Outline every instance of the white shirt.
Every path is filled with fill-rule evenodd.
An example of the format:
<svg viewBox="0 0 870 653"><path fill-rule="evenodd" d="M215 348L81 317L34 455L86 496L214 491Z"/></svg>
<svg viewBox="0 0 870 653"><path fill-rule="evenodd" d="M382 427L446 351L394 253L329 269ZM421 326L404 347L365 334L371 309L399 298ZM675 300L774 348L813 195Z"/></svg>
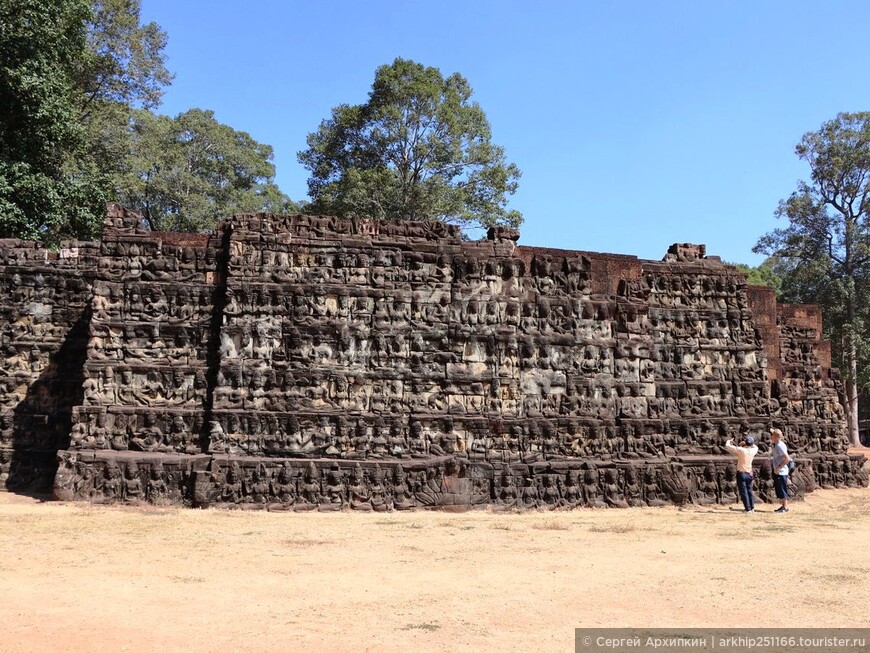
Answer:
<svg viewBox="0 0 870 653"><path fill-rule="evenodd" d="M725 444L725 449L737 456L737 471L741 472L752 473L752 463L754 458L758 451L758 447L754 444L746 447L739 447L734 445L730 439Z"/></svg>

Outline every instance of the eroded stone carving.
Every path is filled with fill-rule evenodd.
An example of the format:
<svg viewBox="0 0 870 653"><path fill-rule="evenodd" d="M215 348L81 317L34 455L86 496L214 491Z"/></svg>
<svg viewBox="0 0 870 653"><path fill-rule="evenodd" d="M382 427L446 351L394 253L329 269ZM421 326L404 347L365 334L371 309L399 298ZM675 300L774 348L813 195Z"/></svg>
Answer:
<svg viewBox="0 0 870 653"><path fill-rule="evenodd" d="M87 500L153 501L290 510L462 509L487 504L506 510L733 502L736 497L733 465L721 446L727 437L781 427L801 464L792 478L795 492L868 484L858 458L848 456L837 379L814 307L777 306L770 291L747 286L744 277L697 245L674 245L661 263L623 256L518 247L516 231L496 228L481 242L467 242L449 225L347 221L315 216L238 216L221 224L215 237L145 232L134 215L112 206L101 244L71 243L57 259L30 243L0 241L0 289L7 297L0 321L0 344L6 353L0 379L6 391L0 418L0 475L9 486L50 478L58 448L57 496ZM759 458L759 494L766 497L768 474Z"/></svg>

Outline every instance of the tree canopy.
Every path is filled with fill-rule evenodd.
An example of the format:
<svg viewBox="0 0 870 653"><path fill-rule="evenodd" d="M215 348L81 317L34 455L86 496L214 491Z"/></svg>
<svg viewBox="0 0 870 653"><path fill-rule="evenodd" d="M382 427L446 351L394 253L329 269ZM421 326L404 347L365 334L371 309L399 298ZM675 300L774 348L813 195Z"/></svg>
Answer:
<svg viewBox="0 0 870 653"><path fill-rule="evenodd" d="M438 69L399 57L391 64L378 67L368 101L360 105L340 104L307 140L308 148L298 154L299 160L311 173L308 183L312 212L345 216L360 215L378 219L440 220L466 226L519 225L523 219L519 212L507 209L507 197L516 191L521 170L506 161L503 149L492 144L490 124L478 103L471 100L472 90L467 80L456 72L445 78Z"/></svg>
<svg viewBox="0 0 870 653"><path fill-rule="evenodd" d="M774 289L778 296L781 292L782 288L782 279L778 273L775 258L769 258L757 266L750 266L746 264L738 263L732 263L739 271L747 276L747 283L751 285L766 286Z"/></svg>
<svg viewBox="0 0 870 653"><path fill-rule="evenodd" d="M137 109L155 109L160 103L165 87L171 83L173 77L166 68L163 50L167 43L167 34L155 23L140 24L140 0L91 0L91 13L87 21L87 48L78 68L77 83L77 117L87 131L87 152L79 157L80 165L93 168L104 179L106 196L113 201L123 201L117 193L124 187L120 177L129 166L131 126ZM102 222L101 209L94 219L96 231Z"/></svg>
<svg viewBox="0 0 870 653"><path fill-rule="evenodd" d="M282 212L296 208L273 182L275 171L272 161L272 147L257 142L250 135L218 122L211 111L192 109L173 118L142 110L135 112L130 129L131 154L127 160L127 168L120 177L120 201L140 214L152 230L197 231L212 228L219 218L235 213L263 211Z"/></svg>
<svg viewBox="0 0 870 653"><path fill-rule="evenodd" d="M140 0L92 0L90 17L87 22L87 50L78 67L77 83L82 93L80 110L82 118L93 114L100 104L110 103L137 108L153 108L160 104L164 87L171 83L173 77L166 68L163 51L167 43L167 35L155 22L140 25Z"/></svg>
<svg viewBox="0 0 870 653"><path fill-rule="evenodd" d="M195 108L173 119L153 113L172 77L165 66L166 33L155 23L141 24L139 0L0 0L0 236L39 239L52 243L64 238L96 238L101 228L105 201L119 201L146 213L146 222L156 229L201 230L212 226L217 218L239 211L284 210L294 207L275 186L271 147L216 121L211 112Z"/></svg>
<svg viewBox="0 0 870 653"><path fill-rule="evenodd" d="M89 6L82 0L60 0L48 3L37 0L0 0L0 235L37 239L50 232L59 234L87 226L89 213L102 207L99 178L77 168L75 158L87 149L86 133L77 120L77 89L75 80L79 64L86 52L86 27Z"/></svg>
<svg viewBox="0 0 870 653"><path fill-rule="evenodd" d="M832 342L833 353L845 375L847 416L852 437L857 443L858 389L864 384L870 345L867 334L870 282L870 112L842 113L816 131L805 134L796 148L796 154L810 165L810 181L800 181L796 190L779 204L776 215L787 220L789 225L766 234L758 242L754 250L777 256L783 280L783 298L792 301L817 303L823 307L826 335Z"/></svg>

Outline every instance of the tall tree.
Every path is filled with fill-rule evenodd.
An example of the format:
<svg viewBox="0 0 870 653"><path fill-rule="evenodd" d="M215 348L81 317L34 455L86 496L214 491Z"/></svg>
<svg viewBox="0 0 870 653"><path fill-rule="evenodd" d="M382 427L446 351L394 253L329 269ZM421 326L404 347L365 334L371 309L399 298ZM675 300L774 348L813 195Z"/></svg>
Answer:
<svg viewBox="0 0 870 653"><path fill-rule="evenodd" d="M867 325L870 272L870 112L842 113L816 131L805 134L796 148L796 154L810 165L810 182L800 181L797 190L779 204L776 216L788 220L788 226L773 231L760 238L754 251L775 255L783 261L785 299L817 303L823 307L826 335L831 339L835 355L844 373L847 422L852 442L858 444L858 408L861 362L867 361L868 345Z"/></svg>
<svg viewBox="0 0 870 653"><path fill-rule="evenodd" d="M165 87L171 83L173 77L166 68L164 52L167 42L167 34L154 22L143 24L140 16L141 0L90 0L91 12L86 23L87 45L84 55L79 62L75 81L77 90L77 118L87 132L87 154L78 158L80 165L95 168L106 180L106 192L114 201L129 148L129 126L137 109L153 109L159 105Z"/></svg>
<svg viewBox="0 0 870 653"><path fill-rule="evenodd" d="M173 118L142 110L136 112L130 127L131 154L126 160L126 169L120 177L120 202L142 214L150 229L166 231L199 231L213 228L218 219L234 213L267 211L274 212L292 211L298 208L274 184L275 167L272 163L272 147L256 142L250 135L218 122L211 111L192 109Z"/></svg>
<svg viewBox="0 0 870 653"><path fill-rule="evenodd" d="M173 77L166 68L163 51L167 43L167 34L155 23L140 24L141 0L92 0L90 17L87 22L87 50L78 67L77 84L81 92L80 118L85 119L98 110L100 104L108 103L135 108L155 108L161 100L164 87L171 83Z"/></svg>
<svg viewBox="0 0 870 653"><path fill-rule="evenodd" d="M77 89L74 82L77 67L86 50L85 22L89 12L86 0L60 0L48 3L38 0L0 0L0 235L36 239L68 234L87 224L89 213L102 205L99 179L86 173L71 175L73 158L86 149L86 134L76 120Z"/></svg>
<svg viewBox="0 0 870 653"><path fill-rule="evenodd" d="M159 104L164 87L173 79L164 64L165 32L155 23L142 24L139 0L0 0L0 235L55 242L64 237L93 238L99 234L105 201L120 201L142 211L153 229L196 230L212 227L217 217L235 212L297 209L275 186L271 148L216 121L211 112L195 109L173 119L148 112Z"/></svg>
<svg viewBox="0 0 870 653"><path fill-rule="evenodd" d="M113 198L143 214L146 223L154 230L197 231L213 228L217 219L238 212L291 210L296 207L275 186L271 147L216 121L212 112L194 108L173 118L152 113L173 76L165 69L163 52L168 37L156 23L140 24L140 0L92 0L93 13L88 26L88 54L80 70L81 118L88 128L91 160L103 163L102 172L111 179Z"/></svg>
<svg viewBox="0 0 870 653"><path fill-rule="evenodd" d="M308 184L312 211L342 216L361 215L379 219L441 220L466 226L519 225L523 219L519 212L507 209L507 196L516 192L520 171L516 165L506 162L503 149L492 144L490 124L479 104L471 100L472 90L466 79L456 72L446 78L435 68L398 58L392 64L378 67L367 103L359 105L340 104L307 140L308 149L299 153L298 159L311 173Z"/></svg>
<svg viewBox="0 0 870 653"><path fill-rule="evenodd" d="M105 201L113 198L113 177L127 150L125 132L133 106L151 106L159 101L161 88L171 78L163 65L164 34L153 22L141 27L138 0L0 0L0 235L53 241L66 237L91 238L98 234Z"/></svg>

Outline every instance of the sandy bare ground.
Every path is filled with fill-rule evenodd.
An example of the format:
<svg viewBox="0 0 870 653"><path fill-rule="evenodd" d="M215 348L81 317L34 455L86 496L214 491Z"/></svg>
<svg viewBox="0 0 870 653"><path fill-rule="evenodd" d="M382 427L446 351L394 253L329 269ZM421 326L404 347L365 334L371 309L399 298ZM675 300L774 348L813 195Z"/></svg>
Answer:
<svg viewBox="0 0 870 653"><path fill-rule="evenodd" d="M786 515L773 514L771 505L752 515L727 506L516 514L474 513L306 514L93 506L48 502L0 492L0 651L242 651L573 650L573 628L580 626L870 626L870 490L817 491ZM777 608L772 607L771 581L786 577L788 590L777 590Z"/></svg>

